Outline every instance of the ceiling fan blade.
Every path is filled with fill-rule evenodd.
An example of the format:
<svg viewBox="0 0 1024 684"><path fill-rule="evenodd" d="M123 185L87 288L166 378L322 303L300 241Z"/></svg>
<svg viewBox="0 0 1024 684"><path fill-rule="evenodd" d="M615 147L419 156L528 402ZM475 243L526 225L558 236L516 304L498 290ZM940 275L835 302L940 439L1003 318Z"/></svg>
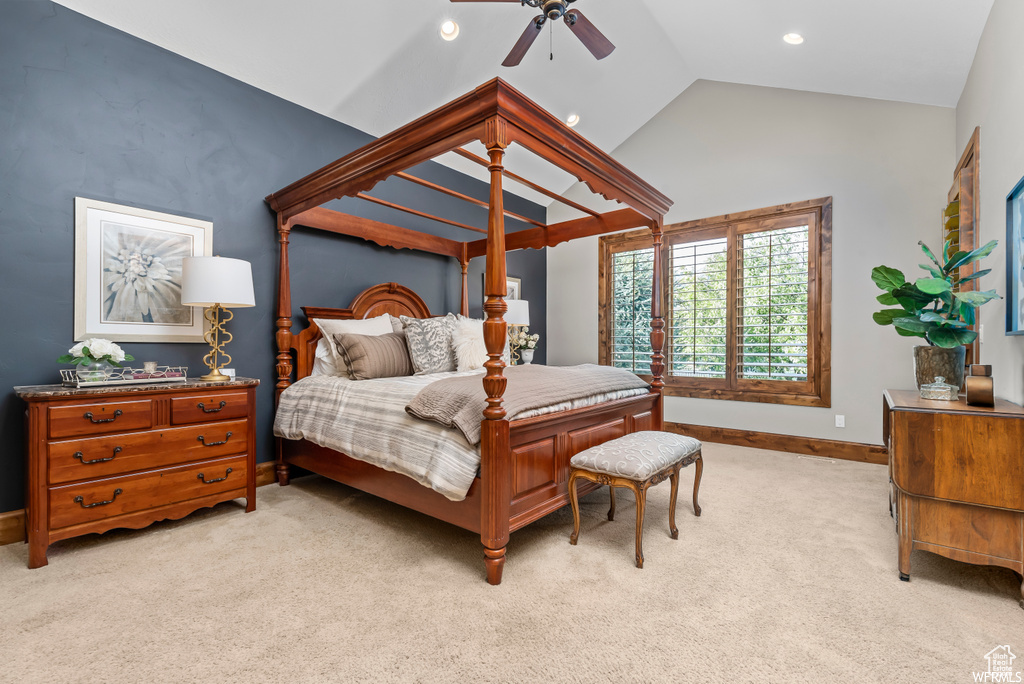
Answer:
<svg viewBox="0 0 1024 684"><path fill-rule="evenodd" d="M525 55L541 32L545 19L543 14L532 20L501 65L507 67L511 67L519 65Z"/></svg>
<svg viewBox="0 0 1024 684"><path fill-rule="evenodd" d="M598 60L605 58L615 50L615 46L578 10L574 9L565 13L564 20L569 28Z"/></svg>

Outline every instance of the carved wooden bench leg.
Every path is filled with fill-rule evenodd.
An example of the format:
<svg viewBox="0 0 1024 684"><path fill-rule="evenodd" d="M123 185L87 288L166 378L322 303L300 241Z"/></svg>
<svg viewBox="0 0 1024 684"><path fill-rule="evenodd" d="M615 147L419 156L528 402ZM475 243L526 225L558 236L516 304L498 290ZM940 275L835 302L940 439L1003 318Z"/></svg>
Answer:
<svg viewBox="0 0 1024 684"><path fill-rule="evenodd" d="M636 497L636 567L643 569L644 558L642 548L643 526L645 510L647 483L631 484Z"/></svg>
<svg viewBox="0 0 1024 684"><path fill-rule="evenodd" d="M576 481L579 476L578 472L573 471L570 476L568 487L570 498L571 507L574 523L574 528L570 538L570 544L575 545L577 544L580 528L580 515L578 498L578 494L576 486Z"/></svg>
<svg viewBox="0 0 1024 684"><path fill-rule="evenodd" d="M607 517L608 521L613 521L616 509L615 487L609 484L610 496L610 506Z"/></svg>
<svg viewBox="0 0 1024 684"><path fill-rule="evenodd" d="M676 467L670 476L671 489L669 511L669 518L670 534L672 539L678 540L678 530L675 521L675 514L681 467Z"/></svg>
<svg viewBox="0 0 1024 684"><path fill-rule="evenodd" d="M698 452L696 459L694 463L695 467L695 472L693 496L693 504L695 516L699 517L701 514L701 508L698 503L698 493L702 475L703 464L701 452Z"/></svg>

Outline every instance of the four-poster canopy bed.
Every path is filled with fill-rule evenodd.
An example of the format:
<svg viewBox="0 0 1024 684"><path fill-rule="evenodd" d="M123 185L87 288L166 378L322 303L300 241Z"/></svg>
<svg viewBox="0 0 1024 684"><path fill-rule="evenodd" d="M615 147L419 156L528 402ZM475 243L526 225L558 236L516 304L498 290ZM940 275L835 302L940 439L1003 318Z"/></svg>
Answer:
<svg viewBox="0 0 1024 684"><path fill-rule="evenodd" d="M649 393L520 420L509 420L501 400L507 384L502 358L506 337L506 250L553 246L569 240L647 226L654 235L654 274L660 273L662 219L673 202L499 78L425 116L353 152L266 198L276 214L280 261L277 331L277 395L311 373L320 330L312 319L360 319L385 314L430 318L428 308L413 291L390 282L361 293L346 310L303 307L310 326L293 335L288 249L291 229L298 225L364 239L383 246L424 251L458 259L462 270L461 313L468 316L468 263L473 257L486 256L483 328L488 357L482 382L487 398L482 416L479 473L463 501L452 501L409 478L304 440L278 439L277 474L280 485L288 484L290 464L301 467L480 534L484 550L487 581L500 584L509 533L567 504L568 460L577 452L631 432L661 429L665 339L661 279L654 277L652 308L652 377ZM393 175L490 209L486 230L389 203L366 194L378 183ZM516 142L587 184L593 192L626 206L601 214L505 170L503 163L506 147ZM343 197L356 197L487 235L483 240L460 242L322 208L322 204ZM488 204L407 174L406 170L450 150L488 169L491 178ZM507 177L583 213L585 217L549 225L527 219L534 227L505 235L504 218L525 219L504 209L502 182ZM472 141L483 142L489 161L461 148Z"/></svg>

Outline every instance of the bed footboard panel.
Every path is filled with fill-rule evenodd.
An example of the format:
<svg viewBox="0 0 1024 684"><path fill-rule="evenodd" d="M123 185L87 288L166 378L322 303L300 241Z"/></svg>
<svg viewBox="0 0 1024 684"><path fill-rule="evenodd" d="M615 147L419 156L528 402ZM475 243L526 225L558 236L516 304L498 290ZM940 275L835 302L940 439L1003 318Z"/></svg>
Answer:
<svg viewBox="0 0 1024 684"><path fill-rule="evenodd" d="M653 429L657 395L650 394L515 422L510 424L512 497L510 512L510 530L514 531L569 503L567 484L571 457L586 449L633 432ZM578 489L581 495L597 489L599 485L581 482Z"/></svg>

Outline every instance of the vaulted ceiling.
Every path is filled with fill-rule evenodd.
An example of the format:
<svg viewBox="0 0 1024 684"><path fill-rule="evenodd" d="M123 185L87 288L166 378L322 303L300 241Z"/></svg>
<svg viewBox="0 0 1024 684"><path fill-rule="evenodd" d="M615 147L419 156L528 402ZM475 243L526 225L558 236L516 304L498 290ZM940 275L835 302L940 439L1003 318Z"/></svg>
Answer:
<svg viewBox="0 0 1024 684"><path fill-rule="evenodd" d="M953 107L962 90L993 0L579 0L576 4L618 48L608 58L597 62L561 22L546 30L518 68L500 67L502 60L538 10L513 3L454 3L444 0L59 0L60 4L284 98L377 136L383 134L499 75L560 118L579 113L579 132L607 151L616 148L698 78ZM509 157L509 167L560 191L573 181L521 154ZM438 27L447 18L459 22L460 34L452 43L441 40ZM462 160L445 158L445 163L478 176L480 169ZM806 37L803 45L787 45L781 36L794 31ZM547 199L524 191L525 195L547 204Z"/></svg>

